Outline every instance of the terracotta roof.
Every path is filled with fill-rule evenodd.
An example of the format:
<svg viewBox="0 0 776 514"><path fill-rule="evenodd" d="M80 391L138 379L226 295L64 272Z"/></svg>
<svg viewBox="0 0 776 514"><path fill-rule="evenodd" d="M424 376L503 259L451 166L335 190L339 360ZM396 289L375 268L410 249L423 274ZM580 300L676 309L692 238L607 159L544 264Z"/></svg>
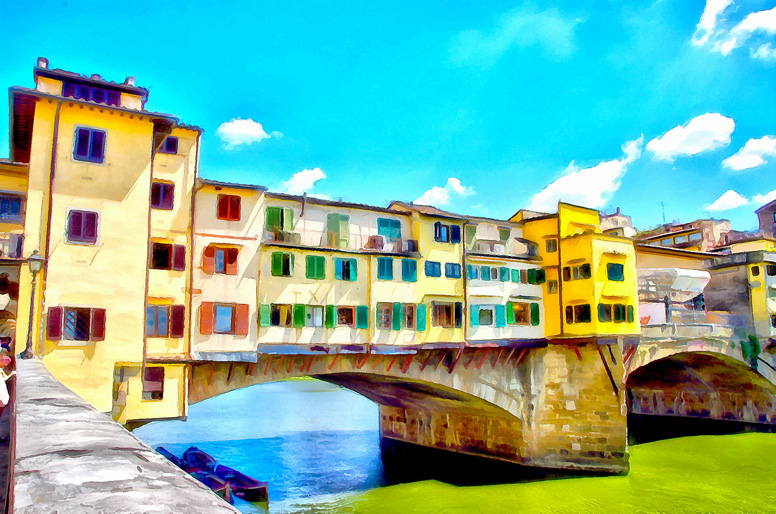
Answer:
<svg viewBox="0 0 776 514"><path fill-rule="evenodd" d="M369 210L397 215L405 215L408 213L404 213L387 208L379 207L366 204L321 199L309 196L293 195L284 193L272 192L268 192L266 197L281 199L298 201L300 202L304 200L306 203L313 204L337 207L351 208Z"/></svg>
<svg viewBox="0 0 776 514"><path fill-rule="evenodd" d="M484 217L464 215L454 213L437 208L433 206L396 201L392 201L388 208L390 209L395 206L403 209L415 211L425 215L466 221L468 220L507 225L512 226L523 226L520 222Z"/></svg>
<svg viewBox="0 0 776 514"><path fill-rule="evenodd" d="M39 76L61 80L67 80L73 82L78 82L90 85L95 85L142 96L145 101L149 93L146 88L134 86L124 83L119 83L107 80L96 74L88 76L60 69L52 69L36 67L34 70L35 79Z"/></svg>
<svg viewBox="0 0 776 514"><path fill-rule="evenodd" d="M262 191L266 191L268 189L264 186L249 184L243 184L211 180L209 179L200 178L198 179L201 184L214 186L219 187L227 187L241 189L246 189Z"/></svg>

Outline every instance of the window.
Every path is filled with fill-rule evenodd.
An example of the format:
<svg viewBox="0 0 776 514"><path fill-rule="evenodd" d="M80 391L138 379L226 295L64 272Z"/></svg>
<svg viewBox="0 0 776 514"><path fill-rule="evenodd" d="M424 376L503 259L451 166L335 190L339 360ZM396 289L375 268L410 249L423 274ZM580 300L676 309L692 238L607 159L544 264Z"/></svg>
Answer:
<svg viewBox="0 0 776 514"><path fill-rule="evenodd" d="M151 207L156 209L167 210L172 210L174 203L174 185L172 184L160 182L152 182L151 199Z"/></svg>
<svg viewBox="0 0 776 514"><path fill-rule="evenodd" d="M205 302L203 301L200 306L200 333L203 335L209 335L214 333L221 334L230 334L243 336L248 335L250 324L250 307L246 304L222 303Z"/></svg>
<svg viewBox="0 0 776 514"><path fill-rule="evenodd" d="M582 279L586 279L591 278L591 267L589 263L584 263L586 264L583 264L578 267L579 271L579 278Z"/></svg>
<svg viewBox="0 0 776 514"><path fill-rule="evenodd" d="M325 266L326 262L324 256L306 255L306 277L310 279L321 280L325 278Z"/></svg>
<svg viewBox="0 0 776 514"><path fill-rule="evenodd" d="M626 318L626 306L622 304L614 304L613 307L613 318L614 322L624 322Z"/></svg>
<svg viewBox="0 0 776 514"><path fill-rule="evenodd" d="M454 303L433 303L433 325L446 328L461 327L463 314L461 301Z"/></svg>
<svg viewBox="0 0 776 514"><path fill-rule="evenodd" d="M357 277L357 263L355 258L345 259L336 258L335 261L335 278L339 280L350 281L356 281Z"/></svg>
<svg viewBox="0 0 776 514"><path fill-rule="evenodd" d="M497 267L491 267L490 270L490 279L495 281L500 279L499 278L499 268Z"/></svg>
<svg viewBox="0 0 776 514"><path fill-rule="evenodd" d="M589 304L585 304L583 305L577 305L573 307L574 311L574 323L587 323L591 321L591 310Z"/></svg>
<svg viewBox="0 0 776 514"><path fill-rule="evenodd" d="M241 218L241 197L238 195L219 194L217 198L217 220L239 221Z"/></svg>
<svg viewBox="0 0 776 514"><path fill-rule="evenodd" d="M573 322L573 307L568 305L565 309L565 320L567 324L572 324Z"/></svg>
<svg viewBox="0 0 776 514"><path fill-rule="evenodd" d="M546 242L546 250L548 253L552 253L557 251L557 239L547 239Z"/></svg>
<svg viewBox="0 0 776 514"><path fill-rule="evenodd" d="M290 253L278 252L273 252L271 259L271 276L293 276L294 260L294 255Z"/></svg>
<svg viewBox="0 0 776 514"><path fill-rule="evenodd" d="M505 282L510 280L510 272L509 268L505 267L500 267L499 270L499 277L500 281Z"/></svg>
<svg viewBox="0 0 776 514"><path fill-rule="evenodd" d="M378 218L378 235L383 236L388 241L401 239L401 224L399 220L393 219Z"/></svg>
<svg viewBox="0 0 776 514"><path fill-rule="evenodd" d="M520 270L518 269L512 269L511 272L511 281L514 283L520 283Z"/></svg>
<svg viewBox="0 0 776 514"><path fill-rule="evenodd" d="M478 279L479 277L479 267L472 265L467 265L467 279Z"/></svg>
<svg viewBox="0 0 776 514"><path fill-rule="evenodd" d="M238 275L237 259L239 254L239 248L228 248L210 245L203 250L203 271L208 274L215 274Z"/></svg>
<svg viewBox="0 0 776 514"><path fill-rule="evenodd" d="M426 276L431 277L441 277L441 266L440 262L432 261L425 261L425 272Z"/></svg>
<svg viewBox="0 0 776 514"><path fill-rule="evenodd" d="M614 281L624 281L624 265L616 263L607 263L607 276L609 280Z"/></svg>
<svg viewBox="0 0 776 514"><path fill-rule="evenodd" d="M689 241L699 241L703 239L703 237L702 233L698 232L694 232L696 233L691 233L689 236Z"/></svg>
<svg viewBox="0 0 776 514"><path fill-rule="evenodd" d="M151 337L166 337L179 338L184 337L185 321L185 306L181 305L151 305L146 308L146 336Z"/></svg>
<svg viewBox="0 0 776 514"><path fill-rule="evenodd" d="M358 306L356 309L356 327L360 329L369 329L369 308L366 306Z"/></svg>
<svg viewBox="0 0 776 514"><path fill-rule="evenodd" d="M612 322L612 306L607 304L598 304L598 318L600 322Z"/></svg>
<svg viewBox="0 0 776 514"><path fill-rule="evenodd" d="M775 315L771 315L771 323L772 327L776 328L776 313Z"/></svg>
<svg viewBox="0 0 776 514"><path fill-rule="evenodd" d="M377 329L385 329L389 330L392 329L392 318L393 304L389 303L377 303Z"/></svg>
<svg viewBox="0 0 776 514"><path fill-rule="evenodd" d="M101 130L80 127L75 129L75 140L73 156L75 160L97 163L103 163L106 137L106 132Z"/></svg>
<svg viewBox="0 0 776 514"><path fill-rule="evenodd" d="M547 290L548 294L557 294L558 292L558 285L559 285L557 280L550 280L548 281L547 282Z"/></svg>
<svg viewBox="0 0 776 514"><path fill-rule="evenodd" d="M348 248L349 244L349 215L345 215L336 213L329 213L327 216L327 245L331 247L340 248Z"/></svg>
<svg viewBox="0 0 776 514"><path fill-rule="evenodd" d="M164 384L164 367L147 367L144 369L143 380L142 400L163 400Z"/></svg>
<svg viewBox="0 0 776 514"><path fill-rule="evenodd" d="M535 284L540 285L546 282L546 270L542 269L538 269L536 270L535 279Z"/></svg>
<svg viewBox="0 0 776 514"><path fill-rule="evenodd" d="M672 238L668 237L670 238L665 238L660 240L660 245L663 246L668 246L672 245Z"/></svg>
<svg viewBox="0 0 776 514"><path fill-rule="evenodd" d="M377 278L383 280L393 280L393 259L390 257L377 257L378 267Z"/></svg>
<svg viewBox="0 0 776 514"><path fill-rule="evenodd" d="M490 281L491 277L491 270L490 266L482 266L481 269L481 274L482 280Z"/></svg>
<svg viewBox="0 0 776 514"><path fill-rule="evenodd" d="M417 281L417 261L410 259L402 259L402 281L415 282Z"/></svg>
<svg viewBox="0 0 776 514"><path fill-rule="evenodd" d="M775 276L776 274L776 265L772 264L768 264L770 265L766 265L766 274L769 276Z"/></svg>
<svg viewBox="0 0 776 514"><path fill-rule="evenodd" d="M291 208L271 207L266 207L265 226L267 231L272 232L282 231L293 232L293 211Z"/></svg>
<svg viewBox="0 0 776 514"><path fill-rule="evenodd" d="M0 220L21 220L22 216L21 209L23 198L15 195L1 194L0 197Z"/></svg>
<svg viewBox="0 0 776 514"><path fill-rule="evenodd" d="M591 268L589 263L585 263L578 266L574 266L573 268L565 267L563 269L563 280L565 281L574 280L584 279L591 278Z"/></svg>
<svg viewBox="0 0 776 514"><path fill-rule="evenodd" d="M759 266L755 266L757 265L751 267L751 272L752 276L759 276L760 272Z"/></svg>
<svg viewBox="0 0 776 514"><path fill-rule="evenodd" d="M99 215L95 212L75 210L71 210L68 214L67 236L68 242L74 243L96 244L97 240Z"/></svg>
<svg viewBox="0 0 776 514"><path fill-rule="evenodd" d="M686 235L682 235L680 236L676 236L674 239L674 244L679 244L687 242L687 237Z"/></svg>
<svg viewBox="0 0 776 514"><path fill-rule="evenodd" d="M630 305L628 306L627 307L627 322L629 323L633 323L635 318L634 307Z"/></svg>
<svg viewBox="0 0 776 514"><path fill-rule="evenodd" d="M47 324L47 339L54 341L62 339L76 341L99 341L105 339L106 313L105 309L68 307L52 307L48 309Z"/></svg>
<svg viewBox="0 0 776 514"><path fill-rule="evenodd" d="M403 312L404 316L403 323L404 328L415 330L416 326L416 305L412 304L403 304Z"/></svg>
<svg viewBox="0 0 776 514"><path fill-rule="evenodd" d="M567 281L571 280L571 268L569 267L563 267L562 274L563 281Z"/></svg>
<svg viewBox="0 0 776 514"><path fill-rule="evenodd" d="M494 309L485 307L479 307L478 322L478 326L492 326L495 320L495 316Z"/></svg>
<svg viewBox="0 0 776 514"><path fill-rule="evenodd" d="M62 96L72 98L106 104L112 106L119 106L120 102L120 93L117 91L111 91L106 89L77 84L71 82L63 81Z"/></svg>
<svg viewBox="0 0 776 514"><path fill-rule="evenodd" d="M437 221L434 225L434 241L441 242L460 243L461 239L461 228L457 225L447 225Z"/></svg>
<svg viewBox="0 0 776 514"><path fill-rule="evenodd" d="M307 305L306 308L306 327L323 327L324 310L322 306L311 306Z"/></svg>
<svg viewBox="0 0 776 514"><path fill-rule="evenodd" d="M512 313L511 319L507 319L511 324L518 325L529 325L530 321L530 305L526 303L515 302L511 302L508 304L508 308L511 307Z"/></svg>
<svg viewBox="0 0 776 514"><path fill-rule="evenodd" d="M178 138L173 136L166 137L158 151L161 153L170 154L178 154Z"/></svg>
<svg viewBox="0 0 776 514"><path fill-rule="evenodd" d="M355 327L355 307L338 307L337 310L337 325Z"/></svg>
<svg viewBox="0 0 776 514"><path fill-rule="evenodd" d="M153 242L151 250L151 269L160 269L180 271L185 270L185 255L186 249L184 245L176 245L164 243Z"/></svg>
<svg viewBox="0 0 776 514"><path fill-rule="evenodd" d="M445 263L445 276L449 278L461 278L461 265L454 263Z"/></svg>
<svg viewBox="0 0 776 514"><path fill-rule="evenodd" d="M292 327L292 306L289 304L271 304L270 321L270 326Z"/></svg>

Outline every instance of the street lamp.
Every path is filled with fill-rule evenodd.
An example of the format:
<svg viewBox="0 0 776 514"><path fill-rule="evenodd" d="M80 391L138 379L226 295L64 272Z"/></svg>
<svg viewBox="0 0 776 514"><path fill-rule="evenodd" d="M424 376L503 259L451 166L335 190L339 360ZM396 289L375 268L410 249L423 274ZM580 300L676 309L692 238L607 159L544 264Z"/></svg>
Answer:
<svg viewBox="0 0 776 514"><path fill-rule="evenodd" d="M35 294L37 274L41 271L45 259L35 250L27 261L32 277L32 282L30 306L29 320L26 349L18 356L23 359L31 359L34 355L32 348L33 320L34 316Z"/></svg>

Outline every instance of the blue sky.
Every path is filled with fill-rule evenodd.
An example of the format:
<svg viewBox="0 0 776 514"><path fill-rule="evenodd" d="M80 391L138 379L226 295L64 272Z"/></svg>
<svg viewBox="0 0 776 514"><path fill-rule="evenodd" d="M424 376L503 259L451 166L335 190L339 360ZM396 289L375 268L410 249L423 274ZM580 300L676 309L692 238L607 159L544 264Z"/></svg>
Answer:
<svg viewBox="0 0 776 514"><path fill-rule="evenodd" d="M199 174L212 179L262 184L279 191L300 192L383 206L392 200L421 200L455 212L506 218L521 208L551 209L559 199L611 211L618 206L642 229L662 222L661 201L668 221L711 216L729 218L739 230L755 228L754 208L776 197L776 2L735 0L495 2L412 1L407 3L210 1L113 3L69 0L24 2L0 1L0 84L32 87L32 69L38 56L49 57L51 66L121 81L129 74L151 91L147 108L172 114L205 128ZM0 132L0 156L7 156L8 134ZM0 119L7 119L7 103L0 101Z"/></svg>

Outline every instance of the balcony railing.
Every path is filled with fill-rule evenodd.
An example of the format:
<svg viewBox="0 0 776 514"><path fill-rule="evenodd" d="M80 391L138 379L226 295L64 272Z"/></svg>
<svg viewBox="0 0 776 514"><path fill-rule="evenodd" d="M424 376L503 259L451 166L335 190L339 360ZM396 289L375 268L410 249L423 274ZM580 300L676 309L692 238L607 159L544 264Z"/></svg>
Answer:
<svg viewBox="0 0 776 514"><path fill-rule="evenodd" d="M413 254L419 251L417 239L389 239L380 235L352 232L345 234L330 231L314 230L305 230L292 232L286 231L272 231L264 230L262 241L266 243L275 243L293 246L302 246L316 248L325 248L358 251Z"/></svg>
<svg viewBox="0 0 776 514"><path fill-rule="evenodd" d="M24 234L4 233L0 233L0 258L7 259L23 259L22 252L24 238Z"/></svg>
<svg viewBox="0 0 776 514"><path fill-rule="evenodd" d="M475 239L472 243L467 245L467 252L474 254L521 257L530 258L538 256L538 247L525 241L517 239L510 241L497 240Z"/></svg>

